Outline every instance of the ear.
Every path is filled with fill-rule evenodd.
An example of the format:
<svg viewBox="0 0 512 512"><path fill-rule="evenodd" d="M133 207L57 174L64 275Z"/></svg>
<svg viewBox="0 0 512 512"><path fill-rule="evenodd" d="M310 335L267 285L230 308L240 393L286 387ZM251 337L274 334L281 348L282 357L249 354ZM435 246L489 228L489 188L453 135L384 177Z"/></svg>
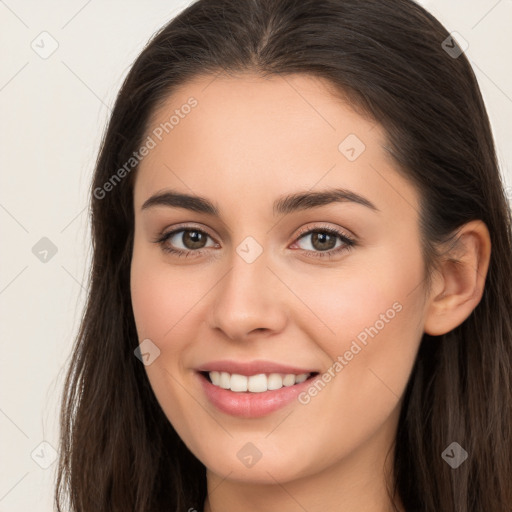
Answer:
<svg viewBox="0 0 512 512"><path fill-rule="evenodd" d="M441 267L434 280L426 311L424 329L425 333L435 336L444 334L452 330L464 322L480 302L483 292L490 259L491 247L490 235L487 226L479 219L466 224L457 231L457 242L455 248L449 252L440 264Z"/></svg>

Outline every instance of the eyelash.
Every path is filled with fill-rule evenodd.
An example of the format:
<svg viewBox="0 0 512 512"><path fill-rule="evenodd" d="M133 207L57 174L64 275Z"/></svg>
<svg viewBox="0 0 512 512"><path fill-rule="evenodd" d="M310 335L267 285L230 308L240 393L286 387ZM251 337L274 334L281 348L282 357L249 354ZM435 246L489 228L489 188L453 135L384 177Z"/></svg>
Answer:
<svg viewBox="0 0 512 512"><path fill-rule="evenodd" d="M345 245L337 248L326 251L311 251L303 249L298 249L310 254L307 257L324 258L331 258L345 251L349 251L358 244L354 239L346 235L346 234L331 227L322 226L311 228L304 228L298 232L295 242L311 234L318 233L326 233L338 237ZM186 250L175 249L165 244L174 235L180 232L186 232L195 231L205 235L213 239L207 232L195 227L181 227L170 232L160 234L157 239L152 241L161 246L162 250L168 253L176 255L179 257L183 256L188 257L191 253L195 253L195 256L199 257L203 253L204 249L190 250Z"/></svg>

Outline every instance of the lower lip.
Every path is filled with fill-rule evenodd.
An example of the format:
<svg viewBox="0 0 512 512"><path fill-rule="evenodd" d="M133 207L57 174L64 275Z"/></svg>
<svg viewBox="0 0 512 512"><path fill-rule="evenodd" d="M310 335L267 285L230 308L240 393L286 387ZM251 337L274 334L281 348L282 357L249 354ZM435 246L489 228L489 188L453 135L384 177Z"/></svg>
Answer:
<svg viewBox="0 0 512 512"><path fill-rule="evenodd" d="M269 414L287 405L296 400L298 395L309 387L315 379L315 377L311 377L304 382L290 386L285 386L277 390L272 390L258 393L248 392L234 392L214 385L202 374L198 372L197 373L204 391L209 401L221 411L227 414L244 418L258 418Z"/></svg>

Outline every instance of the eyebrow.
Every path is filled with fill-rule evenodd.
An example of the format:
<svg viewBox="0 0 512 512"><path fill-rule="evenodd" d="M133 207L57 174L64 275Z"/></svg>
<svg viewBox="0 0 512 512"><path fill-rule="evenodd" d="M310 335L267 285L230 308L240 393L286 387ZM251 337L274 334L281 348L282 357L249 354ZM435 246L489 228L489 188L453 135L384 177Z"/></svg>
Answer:
<svg viewBox="0 0 512 512"><path fill-rule="evenodd" d="M273 205L273 209L274 215L281 214L289 214L293 212L305 210L323 206L334 203L350 202L364 206L374 211L380 211L373 203L366 198L349 190L340 188L335 188L322 191L301 191L278 198ZM218 207L208 199L200 196L192 195L172 190L165 190L152 196L144 202L141 208L143 210L158 206L181 208L196 212L208 214L213 216L220 217L220 211Z"/></svg>

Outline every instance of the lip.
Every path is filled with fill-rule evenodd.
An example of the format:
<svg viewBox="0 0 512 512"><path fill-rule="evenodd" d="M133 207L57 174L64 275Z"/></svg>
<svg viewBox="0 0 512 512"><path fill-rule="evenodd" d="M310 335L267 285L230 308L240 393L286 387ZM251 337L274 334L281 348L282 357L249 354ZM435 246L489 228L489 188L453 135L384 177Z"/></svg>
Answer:
<svg viewBox="0 0 512 512"><path fill-rule="evenodd" d="M232 374L235 373L240 375L249 376L263 373L267 374L274 373L293 374L316 373L320 371L319 369L301 368L282 364L275 362L261 360L257 360L244 362L238 362L230 360L219 360L203 364L195 369L199 372L222 371Z"/></svg>
<svg viewBox="0 0 512 512"><path fill-rule="evenodd" d="M258 393L244 392L236 392L213 385L204 374L197 371L196 375L207 399L220 411L229 415L247 419L263 417L288 405L295 401L295 405L299 406L298 395L309 387L320 374L313 375L304 382L290 386Z"/></svg>

